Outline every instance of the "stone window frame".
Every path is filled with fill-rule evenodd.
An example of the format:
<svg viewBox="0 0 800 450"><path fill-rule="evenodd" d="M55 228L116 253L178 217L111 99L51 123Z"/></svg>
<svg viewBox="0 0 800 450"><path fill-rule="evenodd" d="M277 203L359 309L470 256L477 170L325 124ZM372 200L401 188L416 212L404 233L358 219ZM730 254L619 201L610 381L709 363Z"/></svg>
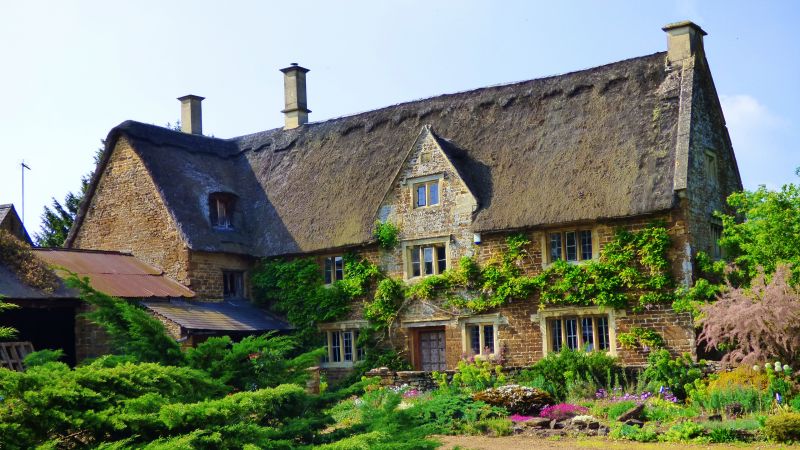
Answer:
<svg viewBox="0 0 800 450"><path fill-rule="evenodd" d="M323 281L324 285L329 286L333 285L336 281L340 281L344 279L344 256L340 254L338 255L330 255L323 257L322 267L323 275ZM337 258L341 263L341 278L337 277L337 272L339 272L336 267ZM330 281L328 281L329 269L328 265L330 261Z"/></svg>
<svg viewBox="0 0 800 450"><path fill-rule="evenodd" d="M211 227L217 230L233 230L235 227L234 220L234 216L236 208L237 198L235 194L228 192L213 192L208 195L208 200L209 214L208 216ZM223 223L220 223L220 212L224 212L224 216L227 220Z"/></svg>
<svg viewBox="0 0 800 450"><path fill-rule="evenodd" d="M712 187L718 186L719 182L719 162L717 154L713 149L706 148L704 152L704 172L706 184Z"/></svg>
<svg viewBox="0 0 800 450"><path fill-rule="evenodd" d="M551 234L560 233L562 237L561 239L562 253L563 260L571 264L582 264L588 261L598 260L600 253L599 238L596 226L586 226L561 227L547 229L542 231L541 243L542 261L542 267L546 268L555 262L551 259L550 244ZM582 259L581 242L580 233L583 231L591 231L592 256L591 259ZM566 233L571 232L576 233L577 245L576 252L577 260L566 260Z"/></svg>
<svg viewBox="0 0 800 450"><path fill-rule="evenodd" d="M502 347L499 332L501 326L508 325L508 319L497 312L492 314L477 315L459 319L459 324L462 341L462 354L468 356L485 357L494 358L499 356ZM481 350L480 354L473 355L470 342L471 338L468 332L469 326L479 326L482 332L484 326L492 326L493 330L494 352L487 355L483 353L485 336L483 332L479 333L480 344Z"/></svg>
<svg viewBox="0 0 800 450"><path fill-rule="evenodd" d="M420 275L413 277L412 257L411 253L415 247L424 247L429 246L444 245L445 253L445 271L452 267L450 260L450 240L450 234L441 236L419 239L403 241L401 246L403 259L403 276L405 281L413 281L422 279L428 276L441 273L438 268L437 260L434 253L434 274L424 274L422 267L424 264L423 257L421 254L420 265Z"/></svg>
<svg viewBox="0 0 800 450"><path fill-rule="evenodd" d="M351 368L361 361L365 358L365 348L357 346L358 334L363 330L367 328L369 324L367 320L350 320L321 324L317 328L325 334L326 340L325 339L327 353L324 357L320 365L325 368ZM345 334L350 333L351 338L351 360L346 360ZM334 345L333 339L338 337L339 361L334 361L335 358L333 353Z"/></svg>
<svg viewBox="0 0 800 450"><path fill-rule="evenodd" d="M617 356L616 325L616 318L626 317L626 311L609 308L594 306L588 307L566 307L548 308L530 316L532 323L539 323L542 343L542 353L543 357L551 353L552 343L552 338L549 325L551 320L575 317L579 318L588 317L607 317L608 321L609 347L606 352L610 356Z"/></svg>
<svg viewBox="0 0 800 450"><path fill-rule="evenodd" d="M408 178L406 182L410 189L410 195L412 207L413 210L431 208L441 207L442 203L442 197L444 173L438 173L419 177ZM426 199L426 205L417 206L418 201L417 188L423 184L425 185ZM430 194L430 185L435 183L437 184L438 198L436 204L430 204L428 197Z"/></svg>

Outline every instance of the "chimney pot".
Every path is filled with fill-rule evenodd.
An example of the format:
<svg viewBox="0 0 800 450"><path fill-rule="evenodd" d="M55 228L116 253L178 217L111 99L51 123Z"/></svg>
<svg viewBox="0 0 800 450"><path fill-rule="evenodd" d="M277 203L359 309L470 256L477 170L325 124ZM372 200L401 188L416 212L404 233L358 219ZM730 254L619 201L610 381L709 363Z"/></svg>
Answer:
<svg viewBox="0 0 800 450"><path fill-rule="evenodd" d="M308 122L308 115L311 111L307 108L306 87L306 73L310 70L300 66L296 63L291 63L289 67L280 69L284 74L285 109L280 112L284 113L285 121L284 129L291 129L296 128Z"/></svg>
<svg viewBox="0 0 800 450"><path fill-rule="evenodd" d="M177 99L181 102L181 131L185 133L202 135L202 114L201 103L204 98L196 95L186 95Z"/></svg>
<svg viewBox="0 0 800 450"><path fill-rule="evenodd" d="M666 25L661 29L667 33L668 53L667 59L670 64L674 64L682 61L694 55L703 53L703 36L708 34L698 25L690 21L682 21Z"/></svg>

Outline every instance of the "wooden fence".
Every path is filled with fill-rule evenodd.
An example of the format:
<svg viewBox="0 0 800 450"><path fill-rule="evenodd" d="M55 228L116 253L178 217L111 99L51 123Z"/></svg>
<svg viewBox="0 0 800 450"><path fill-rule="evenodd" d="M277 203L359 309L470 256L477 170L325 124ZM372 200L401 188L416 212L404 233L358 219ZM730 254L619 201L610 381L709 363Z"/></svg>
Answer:
<svg viewBox="0 0 800 450"><path fill-rule="evenodd" d="M13 370L20 371L24 371L23 361L26 355L35 351L31 342L0 342L0 367L7 368Z"/></svg>

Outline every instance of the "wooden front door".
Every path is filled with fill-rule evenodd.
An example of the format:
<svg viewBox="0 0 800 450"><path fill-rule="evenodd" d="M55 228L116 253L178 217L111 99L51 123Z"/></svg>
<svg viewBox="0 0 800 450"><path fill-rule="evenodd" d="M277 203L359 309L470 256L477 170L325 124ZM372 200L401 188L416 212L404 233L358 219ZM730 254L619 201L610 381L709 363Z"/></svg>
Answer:
<svg viewBox="0 0 800 450"><path fill-rule="evenodd" d="M420 363L422 371L443 371L446 369L445 354L445 332L442 330L434 331L419 331L419 347Z"/></svg>

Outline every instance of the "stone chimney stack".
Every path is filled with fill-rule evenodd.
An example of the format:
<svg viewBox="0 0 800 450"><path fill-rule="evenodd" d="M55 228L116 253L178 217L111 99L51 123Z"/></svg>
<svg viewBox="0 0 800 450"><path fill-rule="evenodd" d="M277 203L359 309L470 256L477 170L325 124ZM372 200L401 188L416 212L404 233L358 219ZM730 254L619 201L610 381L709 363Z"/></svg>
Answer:
<svg viewBox="0 0 800 450"><path fill-rule="evenodd" d="M661 29L667 33L668 53L668 63L674 64L679 62L694 55L703 53L703 36L708 34L696 24L690 21L683 21L666 25Z"/></svg>
<svg viewBox="0 0 800 450"><path fill-rule="evenodd" d="M193 95L186 95L177 99L181 102L181 131L185 133L202 135L202 114L201 103L204 97Z"/></svg>
<svg viewBox="0 0 800 450"><path fill-rule="evenodd" d="M284 129L291 129L296 128L308 122L308 115L311 111L307 108L306 85L306 73L310 70L300 66L296 63L293 63L288 67L280 69L284 74L285 109L281 111L285 117L285 124Z"/></svg>

